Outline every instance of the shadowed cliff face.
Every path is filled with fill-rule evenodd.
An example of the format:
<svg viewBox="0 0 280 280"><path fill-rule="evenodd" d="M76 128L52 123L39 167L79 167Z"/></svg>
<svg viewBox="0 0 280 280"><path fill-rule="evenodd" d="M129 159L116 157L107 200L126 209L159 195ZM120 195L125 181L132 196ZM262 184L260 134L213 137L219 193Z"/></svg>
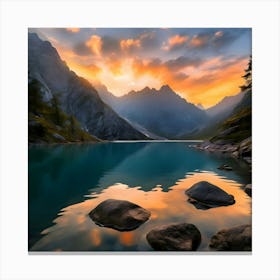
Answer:
<svg viewBox="0 0 280 280"><path fill-rule="evenodd" d="M46 103L50 100L53 94L57 94L60 100L62 109L66 114L73 115L81 124L85 130L101 139L114 140L112 139L131 140L146 139L147 137L133 127L123 119L116 114L113 110L100 99L97 92L88 81L78 76L72 71L68 67L60 58L55 48L47 41L42 41L35 33L28 33L28 68L29 80L34 79L38 80L44 87L43 93Z"/></svg>

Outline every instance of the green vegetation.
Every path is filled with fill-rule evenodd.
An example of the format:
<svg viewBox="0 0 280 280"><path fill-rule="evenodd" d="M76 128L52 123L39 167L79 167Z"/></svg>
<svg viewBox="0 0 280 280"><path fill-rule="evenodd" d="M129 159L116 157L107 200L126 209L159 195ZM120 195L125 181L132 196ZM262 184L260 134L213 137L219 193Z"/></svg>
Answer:
<svg viewBox="0 0 280 280"><path fill-rule="evenodd" d="M243 140L251 136L251 129L252 125L251 118L251 106L250 108L246 108L241 110L240 111L229 118L222 124L220 131L220 133L210 139L211 142L216 142L220 140L222 140L226 143L232 143L230 144L239 143Z"/></svg>
<svg viewBox="0 0 280 280"><path fill-rule="evenodd" d="M251 56L249 61L248 66L245 70L245 75L242 76L245 80L243 85L240 88L246 92L243 98L234 110L231 116L223 122L220 126L219 131L215 136L210 139L211 142L215 142L236 144L251 136L252 128L252 115L251 113L252 109L251 105L252 101L252 59Z"/></svg>
<svg viewBox="0 0 280 280"><path fill-rule="evenodd" d="M69 116L62 111L60 107L59 96L55 94L49 102L45 102L42 97L40 90L42 86L37 80L33 80L29 83L28 90L28 143L60 143L92 141L99 141L99 140L83 130L78 122L73 115Z"/></svg>

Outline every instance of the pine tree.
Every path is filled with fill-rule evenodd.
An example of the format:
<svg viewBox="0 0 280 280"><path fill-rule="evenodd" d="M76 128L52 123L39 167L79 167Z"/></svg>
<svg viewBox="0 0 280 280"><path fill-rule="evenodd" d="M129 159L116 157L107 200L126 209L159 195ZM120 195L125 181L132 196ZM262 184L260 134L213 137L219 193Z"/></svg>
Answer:
<svg viewBox="0 0 280 280"><path fill-rule="evenodd" d="M244 78L245 82L241 87L240 85L240 89L243 91L247 91L252 90L252 56L250 56L250 57L247 68L245 70L245 74L241 77Z"/></svg>

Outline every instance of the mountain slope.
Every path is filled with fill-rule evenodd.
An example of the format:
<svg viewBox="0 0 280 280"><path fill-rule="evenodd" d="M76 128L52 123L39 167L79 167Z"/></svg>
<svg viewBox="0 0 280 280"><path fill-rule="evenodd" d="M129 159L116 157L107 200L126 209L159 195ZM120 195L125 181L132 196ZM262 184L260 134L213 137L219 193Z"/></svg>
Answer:
<svg viewBox="0 0 280 280"><path fill-rule="evenodd" d="M56 143L79 142L96 142L101 141L94 137L82 129L81 126L74 116L67 116L59 107L58 97L54 96L50 99L50 102L44 102L41 91L44 87L38 80L30 80L28 87L28 143Z"/></svg>
<svg viewBox="0 0 280 280"><path fill-rule="evenodd" d="M207 109L206 112L209 116L214 117L218 115L225 114L228 112L231 112L234 108L242 99L245 93L244 92L240 92L239 94L232 96L227 96L223 98L220 102L213 106Z"/></svg>
<svg viewBox="0 0 280 280"><path fill-rule="evenodd" d="M222 123L220 125L218 133L210 139L211 142L216 143L224 144L229 143L234 144L239 143L245 139L251 137L252 129L252 114L251 101L252 103L251 91L247 91L244 95L242 99L232 112L228 118Z"/></svg>
<svg viewBox="0 0 280 280"><path fill-rule="evenodd" d="M78 76L67 67L66 63L61 60L55 48L47 41L43 41L34 33L28 33L28 76L30 81L36 79L43 87L42 93L44 102L49 102L54 95L58 96L61 105L60 108L66 115L73 115L81 125L84 130L93 135L101 139L113 140L118 139L124 140L128 139L132 140L137 139L147 139L147 137L135 129L130 124L120 117L106 104L101 100L97 92L91 84L86 80Z"/></svg>
<svg viewBox="0 0 280 280"><path fill-rule="evenodd" d="M140 91L133 91L121 97L116 97L105 91L101 91L103 100L112 106L113 109L123 117L134 123L138 124L153 133L162 137L172 139L181 139L183 134L185 138L187 138L204 127L207 119L206 113L192 104L187 102L173 91L167 84L158 90L146 87Z"/></svg>

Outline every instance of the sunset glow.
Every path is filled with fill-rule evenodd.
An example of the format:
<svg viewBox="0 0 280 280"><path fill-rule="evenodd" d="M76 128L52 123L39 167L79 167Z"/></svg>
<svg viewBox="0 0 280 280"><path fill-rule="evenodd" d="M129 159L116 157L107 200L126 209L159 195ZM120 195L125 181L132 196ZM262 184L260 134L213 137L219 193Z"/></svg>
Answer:
<svg viewBox="0 0 280 280"><path fill-rule="evenodd" d="M237 94L240 90L239 87L243 82L241 77L244 73L251 51L251 29L220 28L196 29L191 28L169 29L152 29L132 28L117 29L61 28L42 28L33 30L42 38L50 41L58 51L61 57L74 72L94 83L103 83L116 97L126 94L132 90L140 90L147 86L151 88L159 89L162 85L167 84L175 91L189 102L196 104L200 103L206 108L218 103L223 97Z"/></svg>

